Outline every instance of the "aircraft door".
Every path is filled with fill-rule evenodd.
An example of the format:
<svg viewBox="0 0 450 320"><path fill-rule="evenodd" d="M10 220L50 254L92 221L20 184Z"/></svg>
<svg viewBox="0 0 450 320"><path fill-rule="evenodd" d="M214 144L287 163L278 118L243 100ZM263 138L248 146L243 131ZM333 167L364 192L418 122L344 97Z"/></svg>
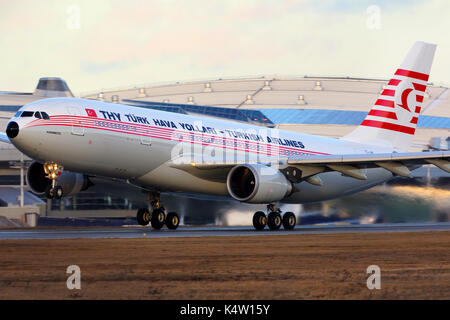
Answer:
<svg viewBox="0 0 450 320"><path fill-rule="evenodd" d="M142 145L152 146L151 145L151 137L149 135L149 129L145 128L140 136L140 140Z"/></svg>
<svg viewBox="0 0 450 320"><path fill-rule="evenodd" d="M71 132L73 135L77 135L84 136L85 129L86 128L82 127L81 114L79 108L75 107L67 107L69 115L73 117L71 117L72 128Z"/></svg>

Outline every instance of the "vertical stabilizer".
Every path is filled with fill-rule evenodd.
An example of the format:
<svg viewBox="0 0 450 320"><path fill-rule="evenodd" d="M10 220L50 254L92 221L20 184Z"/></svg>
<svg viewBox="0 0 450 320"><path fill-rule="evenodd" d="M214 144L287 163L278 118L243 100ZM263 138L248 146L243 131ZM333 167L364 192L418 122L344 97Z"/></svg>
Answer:
<svg viewBox="0 0 450 320"><path fill-rule="evenodd" d="M432 63L434 56L436 45L418 41L413 46L407 55L405 59L378 98L370 111L362 123L352 132L341 139L360 143L380 145L403 151L407 150L411 145L417 124L419 116L422 110L422 105Z"/></svg>

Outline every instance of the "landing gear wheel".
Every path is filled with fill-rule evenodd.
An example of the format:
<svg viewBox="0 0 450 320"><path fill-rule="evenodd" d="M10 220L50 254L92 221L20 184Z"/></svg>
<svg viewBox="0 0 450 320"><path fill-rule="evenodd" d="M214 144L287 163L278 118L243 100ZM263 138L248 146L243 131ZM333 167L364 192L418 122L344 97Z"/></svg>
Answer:
<svg viewBox="0 0 450 320"><path fill-rule="evenodd" d="M165 214L163 209L161 208L157 208L159 209L154 209L152 214L151 217L151 224L153 228L158 230L162 228L165 222Z"/></svg>
<svg viewBox="0 0 450 320"><path fill-rule="evenodd" d="M259 211L255 213L253 217L253 225L256 230L263 230L265 227L267 223L267 218L263 211Z"/></svg>
<svg viewBox="0 0 450 320"><path fill-rule="evenodd" d="M286 212L283 216L282 222L283 224L284 229L288 230L292 230L295 228L296 222L296 217L293 212Z"/></svg>
<svg viewBox="0 0 450 320"><path fill-rule="evenodd" d="M148 209L146 208L141 208L137 211L137 215L136 217L137 221L140 225L145 226L149 224L150 220L150 213Z"/></svg>
<svg viewBox="0 0 450 320"><path fill-rule="evenodd" d="M267 224L268 224L270 230L276 230L280 229L282 222L281 216L280 213L276 212L270 212L268 216L268 220Z"/></svg>
<svg viewBox="0 0 450 320"><path fill-rule="evenodd" d="M169 229L173 230L177 229L177 228L179 224L179 219L178 215L174 212L169 212L166 218L166 224L168 228Z"/></svg>
<svg viewBox="0 0 450 320"><path fill-rule="evenodd" d="M45 194L48 200L49 199L61 199L63 195L63 190L61 186L52 187L52 185L50 185L46 187Z"/></svg>

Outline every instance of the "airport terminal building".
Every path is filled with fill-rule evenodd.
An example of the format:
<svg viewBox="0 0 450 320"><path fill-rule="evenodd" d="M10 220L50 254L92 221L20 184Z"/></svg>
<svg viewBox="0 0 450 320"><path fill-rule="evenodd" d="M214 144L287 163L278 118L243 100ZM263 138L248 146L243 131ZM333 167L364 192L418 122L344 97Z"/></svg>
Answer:
<svg viewBox="0 0 450 320"><path fill-rule="evenodd" d="M377 97L387 84L387 80L329 77L305 77L267 77L212 80L153 85L146 85L82 94L82 98L118 103L159 110L218 118L311 134L338 138L352 131L364 119ZM15 216L29 212L38 212L42 215L62 217L83 216L134 216L136 209L146 202L144 195L135 190L126 191L126 186L109 184L97 181L96 186L67 199L59 200L48 200L40 198L27 191L26 187L22 198L20 184L25 182L22 175L29 160L11 145L0 142L0 206L0 216ZM450 99L449 88L430 84L427 89L423 103L424 108L417 127L412 151L435 150L448 150L450 135ZM57 78L41 78L34 93L14 92L0 92L0 130L5 131L6 123L21 106L39 99L58 96L73 97L72 93L64 80ZM450 175L436 168L425 167L412 172L419 179L437 179L441 182L449 179Z"/></svg>

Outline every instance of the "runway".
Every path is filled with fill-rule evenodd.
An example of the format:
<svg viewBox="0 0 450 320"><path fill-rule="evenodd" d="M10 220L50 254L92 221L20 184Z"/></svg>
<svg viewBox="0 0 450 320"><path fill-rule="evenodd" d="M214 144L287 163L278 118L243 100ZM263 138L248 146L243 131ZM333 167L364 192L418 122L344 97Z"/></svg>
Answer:
<svg viewBox="0 0 450 320"><path fill-rule="evenodd" d="M182 226L176 230L171 230L165 229L159 230L155 230L150 227L138 227L134 226L112 227L59 228L13 229L15 230L8 229L0 230L0 240L41 239L86 239L137 238L164 238L187 237L205 237L228 236L260 236L283 235L320 234L355 233L394 232L442 231L450 231L450 222L444 223L420 223L370 224L365 225L343 224L312 225L298 226L292 231L281 230L273 231L266 229L262 231L256 231L251 227L231 227L209 226L200 227Z"/></svg>

